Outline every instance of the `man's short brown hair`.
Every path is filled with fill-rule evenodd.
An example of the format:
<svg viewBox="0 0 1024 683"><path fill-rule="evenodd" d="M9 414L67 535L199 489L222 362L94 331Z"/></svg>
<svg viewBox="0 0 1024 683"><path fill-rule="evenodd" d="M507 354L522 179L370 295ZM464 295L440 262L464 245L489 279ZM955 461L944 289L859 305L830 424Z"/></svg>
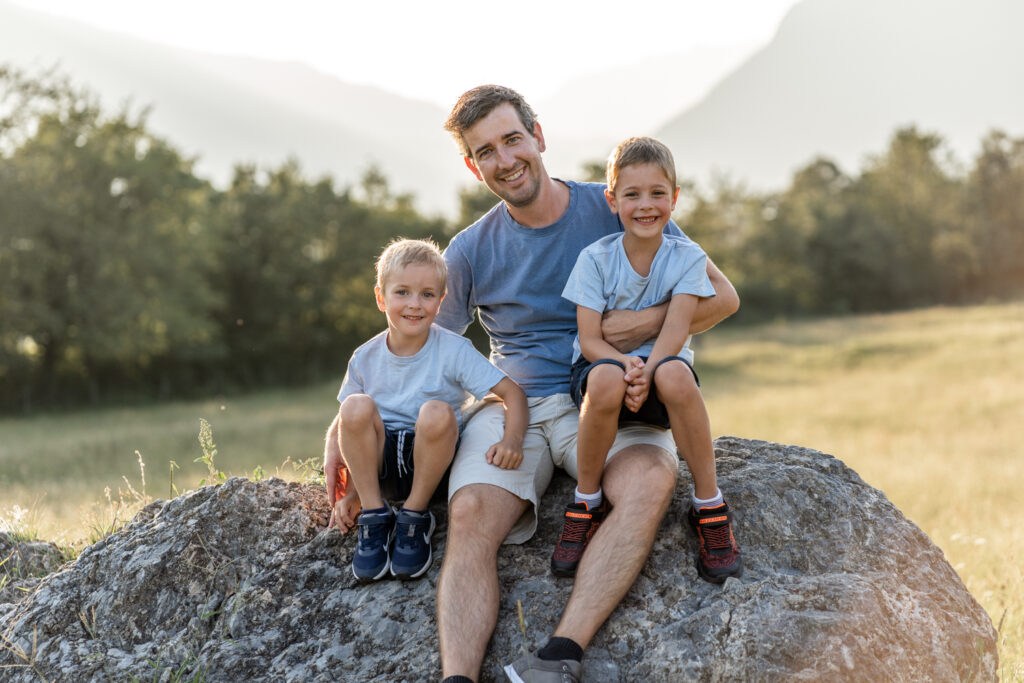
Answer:
<svg viewBox="0 0 1024 683"><path fill-rule="evenodd" d="M489 84L476 87L464 93L456 103L444 125L445 130L453 136L464 156L472 158L472 154L465 142L463 133L501 104L510 103L515 109L527 133L533 136L536 113L518 92L503 86Z"/></svg>
<svg viewBox="0 0 1024 683"><path fill-rule="evenodd" d="M666 145L658 140L650 137L632 137L618 144L608 158L606 172L606 180L609 191L614 194L621 169L629 166L648 163L660 167L673 188L677 185L676 172L673 155Z"/></svg>

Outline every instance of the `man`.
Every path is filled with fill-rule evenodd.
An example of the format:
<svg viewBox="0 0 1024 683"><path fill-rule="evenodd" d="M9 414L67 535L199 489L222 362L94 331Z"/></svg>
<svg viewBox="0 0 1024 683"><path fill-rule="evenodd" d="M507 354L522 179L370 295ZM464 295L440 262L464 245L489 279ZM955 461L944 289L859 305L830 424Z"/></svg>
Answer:
<svg viewBox="0 0 1024 683"><path fill-rule="evenodd" d="M573 183L550 178L540 157L547 145L533 111L517 92L498 86L479 86L461 96L446 124L463 151L467 167L503 201L479 221L457 235L444 254L449 270L449 290L436 321L447 328L463 332L477 312L491 340L492 361L527 391L531 420L523 446L524 460L517 470L502 470L487 463L483 455L494 434L502 432L502 405L484 403L469 419L450 473L448 546L438 583L437 609L442 668L447 683L475 681L498 616L499 598L497 553L502 542L525 542L536 530L536 506L557 464L575 477L577 412L568 395L572 341L576 331L576 307L559 295L582 247L621 228L603 197L603 185ZM551 640L541 650L505 668L511 680L572 680L580 678L582 651L633 583L650 552L657 528L673 496L678 466L670 433L643 425L622 427L610 452L602 483L612 511L593 521L596 529L577 570L573 592ZM603 335L612 345L627 351L657 336L667 311L664 305L639 311L612 311L602 324ZM709 260L707 270L717 296L700 300L691 325L691 334L706 330L737 310L740 301L730 283ZM631 391L636 391L644 378L630 375Z"/></svg>

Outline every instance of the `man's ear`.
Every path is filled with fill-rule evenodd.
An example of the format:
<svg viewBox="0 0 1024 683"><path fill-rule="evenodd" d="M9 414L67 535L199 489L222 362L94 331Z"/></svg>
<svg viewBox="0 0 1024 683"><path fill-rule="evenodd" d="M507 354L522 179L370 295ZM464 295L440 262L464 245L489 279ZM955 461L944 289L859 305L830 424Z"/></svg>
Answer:
<svg viewBox="0 0 1024 683"><path fill-rule="evenodd" d="M535 121L533 131L533 137L538 141L538 147L540 152L546 152L546 145L542 129L540 123Z"/></svg>
<svg viewBox="0 0 1024 683"><path fill-rule="evenodd" d="M606 187L604 191L604 195L610 209L613 214L618 214L617 207L614 195L611 190Z"/></svg>
<svg viewBox="0 0 1024 683"><path fill-rule="evenodd" d="M380 289L377 285L374 288L375 297L377 306L381 312L386 312L386 306Z"/></svg>
<svg viewBox="0 0 1024 683"><path fill-rule="evenodd" d="M464 156L464 162L466 166L473 174L479 181L483 181L482 176L473 160L468 156Z"/></svg>

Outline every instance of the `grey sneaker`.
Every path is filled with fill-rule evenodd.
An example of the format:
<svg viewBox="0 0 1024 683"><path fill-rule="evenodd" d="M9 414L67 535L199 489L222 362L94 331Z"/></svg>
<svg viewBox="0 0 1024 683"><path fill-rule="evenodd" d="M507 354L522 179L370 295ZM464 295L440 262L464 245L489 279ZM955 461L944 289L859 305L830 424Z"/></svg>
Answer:
<svg viewBox="0 0 1024 683"><path fill-rule="evenodd" d="M582 675L582 663L570 659L551 661L540 659L535 652L524 655L510 664L504 667L504 671L509 680L515 683L579 683Z"/></svg>

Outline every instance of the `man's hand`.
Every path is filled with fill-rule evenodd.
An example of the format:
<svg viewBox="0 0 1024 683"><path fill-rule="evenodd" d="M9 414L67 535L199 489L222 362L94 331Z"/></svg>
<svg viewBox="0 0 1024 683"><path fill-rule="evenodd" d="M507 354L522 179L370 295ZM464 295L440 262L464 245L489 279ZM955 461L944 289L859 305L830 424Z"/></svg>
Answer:
<svg viewBox="0 0 1024 683"><path fill-rule="evenodd" d="M521 440L517 443L514 439L506 438L501 441L491 446L486 453L486 458L487 462L502 469L517 469L523 460L522 445Z"/></svg>
<svg viewBox="0 0 1024 683"><path fill-rule="evenodd" d="M638 348L648 341L657 337L664 320L667 304L663 304L638 311L624 310L611 310L604 313L601 322L601 335L603 339L621 353L627 353Z"/></svg>

